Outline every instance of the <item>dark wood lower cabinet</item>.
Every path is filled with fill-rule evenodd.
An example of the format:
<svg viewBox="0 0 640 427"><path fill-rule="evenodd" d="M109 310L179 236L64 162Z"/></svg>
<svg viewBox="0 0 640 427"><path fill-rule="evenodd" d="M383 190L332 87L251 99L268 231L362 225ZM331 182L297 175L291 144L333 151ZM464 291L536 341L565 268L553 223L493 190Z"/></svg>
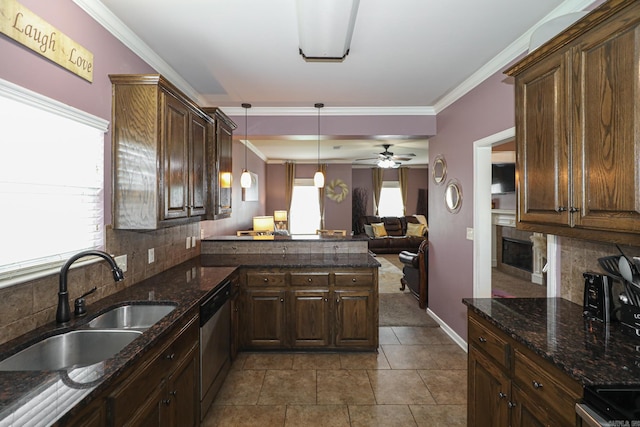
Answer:
<svg viewBox="0 0 640 427"><path fill-rule="evenodd" d="M473 427L495 427L576 426L575 403L582 397L582 389L581 385L554 366L531 351L474 313L469 311L468 393L468 426Z"/></svg>
<svg viewBox="0 0 640 427"><path fill-rule="evenodd" d="M378 302L377 298L378 276L377 268L342 269L320 269L288 268L272 269L246 268L240 272L241 298L240 323L242 331L241 347L247 349L339 349L376 350L378 345Z"/></svg>

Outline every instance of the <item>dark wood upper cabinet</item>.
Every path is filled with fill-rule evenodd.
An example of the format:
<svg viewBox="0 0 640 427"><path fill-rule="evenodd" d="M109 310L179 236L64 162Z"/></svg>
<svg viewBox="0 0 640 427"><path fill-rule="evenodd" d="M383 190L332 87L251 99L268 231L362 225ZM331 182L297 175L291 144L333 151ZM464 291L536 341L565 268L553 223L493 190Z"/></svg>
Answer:
<svg viewBox="0 0 640 427"><path fill-rule="evenodd" d="M506 73L516 78L516 132L518 184L518 228L579 238L634 244L640 243L640 132L640 60L640 3L628 0L610 0L511 67Z"/></svg>
<svg viewBox="0 0 640 427"><path fill-rule="evenodd" d="M112 117L113 121L113 220L115 229L138 229L151 230L199 219L206 212L207 190L207 137L212 132L214 121L175 87L161 76L155 75L110 75L113 87Z"/></svg>
<svg viewBox="0 0 640 427"><path fill-rule="evenodd" d="M209 141L210 146L208 150L210 168L210 172L207 178L209 186L206 219L220 219L230 217L232 212L232 197L233 169L232 154L233 132L238 126L218 108L204 108L203 110L213 118L215 122L212 136Z"/></svg>

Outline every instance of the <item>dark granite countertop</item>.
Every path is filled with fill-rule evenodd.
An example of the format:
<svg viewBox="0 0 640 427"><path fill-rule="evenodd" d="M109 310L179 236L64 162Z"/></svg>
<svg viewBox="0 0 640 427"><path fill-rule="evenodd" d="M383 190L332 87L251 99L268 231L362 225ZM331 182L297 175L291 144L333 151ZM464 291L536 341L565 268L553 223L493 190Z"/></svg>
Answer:
<svg viewBox="0 0 640 427"><path fill-rule="evenodd" d="M214 267L223 266L264 267L270 268L273 267L284 267L288 268L323 267L329 266L334 267L356 268L361 267L380 267L380 263L373 257L366 253L344 254L330 254L316 253L298 254L292 253L287 255L269 254L213 254L209 255L205 254L201 255L201 261L203 266L210 266Z"/></svg>
<svg viewBox="0 0 640 427"><path fill-rule="evenodd" d="M640 385L640 338L626 334L620 323L614 322L607 325L601 322L584 318L582 306L559 298L496 298L494 299L464 299L463 303L472 310L543 358L551 362L583 385Z"/></svg>
<svg viewBox="0 0 640 427"><path fill-rule="evenodd" d="M200 302L214 291L217 286L237 268L232 265L213 268L201 266L199 256L175 267L89 305L87 317L71 320L68 324L60 326L52 322L0 346L0 360L7 357L45 337L54 335L82 327L93 318L112 307L131 302L137 303L162 302L176 304L176 309L146 331L115 356L91 367L66 371L44 372L0 372L0 423L14 417L13 412L28 402L32 403L49 399L48 406L36 406L28 416L30 420L37 419L39 413L50 412L51 405L56 405L56 410L65 411L65 403L70 410L68 416L80 410L117 379L120 373L138 360L157 343L170 334L175 323L189 313L197 313ZM58 404L55 397L65 395Z"/></svg>
<svg viewBox="0 0 640 427"><path fill-rule="evenodd" d="M173 326L187 314L197 312L200 303L207 297L230 275L240 266L281 267L321 267L326 266L352 268L363 267L380 267L379 261L367 254L298 254L278 255L249 254L245 255L202 255L88 305L88 316L78 319L73 319L63 327L52 322L0 346L0 361L44 338L80 328L98 315L113 307L130 303L166 303L176 305L176 309L159 321L112 358L90 367L67 371L46 372L34 371L7 372L0 371L0 423L12 417L15 411L26 403L49 399L48 406L35 407L28 417L34 418L38 412L55 404L58 411L67 411L66 418L81 410L114 382L122 371L133 364L155 345L172 332ZM64 403L55 403L57 395L64 395Z"/></svg>

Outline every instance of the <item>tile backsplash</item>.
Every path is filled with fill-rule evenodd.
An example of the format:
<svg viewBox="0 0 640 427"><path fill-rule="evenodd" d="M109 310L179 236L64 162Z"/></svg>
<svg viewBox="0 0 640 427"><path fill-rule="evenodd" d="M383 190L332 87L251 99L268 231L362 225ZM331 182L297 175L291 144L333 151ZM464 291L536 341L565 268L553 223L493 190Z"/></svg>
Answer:
<svg viewBox="0 0 640 427"><path fill-rule="evenodd" d="M594 242L562 237L560 238L561 252L561 277L560 296L577 304L583 305L583 299L584 279L581 273L589 271L604 273L598 262L598 258L613 255L621 254L614 244L610 243ZM640 248L626 245L620 248L629 256L640 256Z"/></svg>
<svg viewBox="0 0 640 427"><path fill-rule="evenodd" d="M127 271L123 282L114 282L109 266L104 262L97 262L83 267L73 268L69 273L68 280L69 300L73 311L73 300L96 285L97 291L87 297L87 304L90 311L92 302L107 296L172 267L200 254L200 224L195 222L164 229L146 232L115 230L107 225L106 240L106 251L114 256L127 255ZM39 279L0 289L0 343L6 342L38 327L55 320L59 282L59 274L56 273ZM153 263L148 263L148 251L153 247L156 259ZM187 249L187 238L191 239L194 235L196 244Z"/></svg>

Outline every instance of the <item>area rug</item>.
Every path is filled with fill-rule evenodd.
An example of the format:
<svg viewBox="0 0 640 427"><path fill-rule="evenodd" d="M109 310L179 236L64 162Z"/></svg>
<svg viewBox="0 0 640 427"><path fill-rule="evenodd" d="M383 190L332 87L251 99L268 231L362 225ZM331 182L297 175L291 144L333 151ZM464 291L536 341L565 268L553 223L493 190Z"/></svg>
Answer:
<svg viewBox="0 0 640 427"><path fill-rule="evenodd" d="M377 256L376 259L381 265L378 271L379 281L379 285L378 287L379 293L389 293L400 294L404 293L400 289L401 284L400 280L402 277L402 270L382 256ZM405 287L405 293L409 292L407 287Z"/></svg>
<svg viewBox="0 0 640 427"><path fill-rule="evenodd" d="M419 308L417 299L412 294L399 292L394 294L390 293L383 293L379 294L379 326L416 326L439 327L438 323L429 316L425 310Z"/></svg>

